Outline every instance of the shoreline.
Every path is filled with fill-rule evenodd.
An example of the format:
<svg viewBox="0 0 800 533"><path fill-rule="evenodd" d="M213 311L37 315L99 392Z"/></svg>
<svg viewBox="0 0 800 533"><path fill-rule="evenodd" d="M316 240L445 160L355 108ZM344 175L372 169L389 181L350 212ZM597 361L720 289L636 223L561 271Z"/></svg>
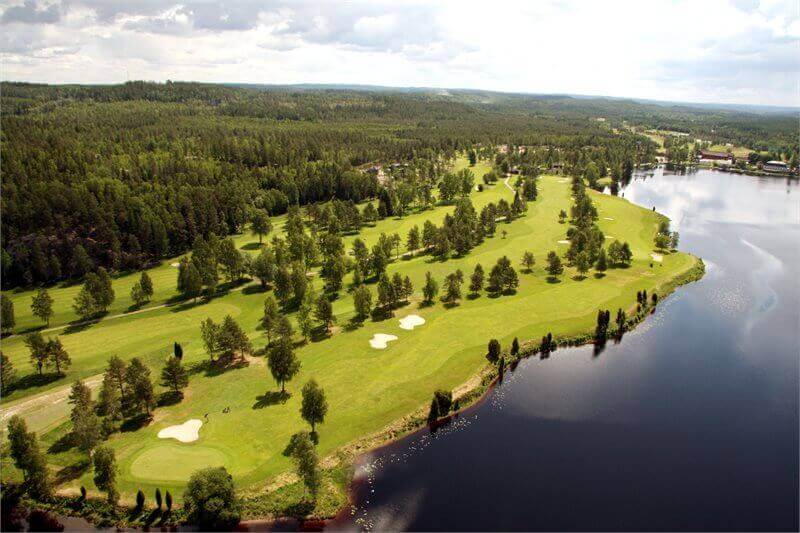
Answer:
<svg viewBox="0 0 800 533"><path fill-rule="evenodd" d="M352 441L319 461L327 473L342 466L349 472L343 495L345 502L334 511L300 517L288 515L268 515L256 516L247 514L248 499L268 496L285 487L297 482L295 474L287 472L256 488L245 489L240 495L244 507L243 518L237 527L238 531L258 531L271 530L275 527L301 529L312 526L316 529L345 519L354 508L353 504L359 481L355 477L355 470L369 454L393 445L428 428L426 407L424 405L415 411L391 423L379 431ZM453 390L453 399L459 401L459 409L436 421L434 428L441 427L478 406L487 400L498 379L497 366L487 362L462 384ZM690 267L653 289L659 296L659 302L663 302L680 287L702 279L705 273L705 264L701 258L693 256L694 261ZM84 519L96 528L107 528L112 524L89 522L93 517L89 508L89 515L69 506L73 496L57 495L53 503L42 504L38 502L36 506L53 512L60 518ZM593 330L568 336L553 337L554 348L548 354L562 348L577 347L596 343ZM513 357L504 351L502 355L507 358L506 365L515 367L521 360L541 353L539 342L533 338L520 343L520 352ZM627 311L632 311L625 326L625 333L633 330L655 312L658 306L646 305L637 314L635 303ZM148 526L158 527L181 528L180 522ZM111 526L138 529L125 522ZM607 339L612 339L617 333L616 329L608 332ZM179 509L175 517L178 521L181 514Z"/></svg>
<svg viewBox="0 0 800 533"><path fill-rule="evenodd" d="M424 406L413 413L399 419L382 430L344 446L331 456L324 458L323 462L333 456L339 456L340 461L348 461L348 467L354 472L364 458L369 454L386 448L429 428L427 421L426 410ZM459 400L459 409L436 421L434 428L442 427L454 419L481 405L486 400L498 381L498 376L495 364L487 363L463 384L453 390L453 400ZM295 523L301 526L307 522L326 525L342 518L352 509L358 482L353 475L347 485L346 494L348 502L333 514L318 516L311 515L303 518L289 516L255 517L242 520L239 527L245 525L247 531L258 531L263 529L249 529L248 526L269 528L280 524ZM693 256L695 260L692 266L672 279L655 288L659 295L659 302L663 302L679 288L702 279L705 274L705 264L701 258ZM568 337L554 337L553 341L556 347L548 353L562 349L597 344L592 331L586 333L573 335ZM510 358L505 362L507 366L516 366L520 361L540 353L537 340L527 340L520 343L520 350L516 357ZM625 332L630 332L652 315L657 308L649 305L639 313L632 313L625 327ZM394 429L403 420L405 429L399 432ZM616 334L616 330L610 330L607 338L611 339ZM468 386L476 380L480 382L476 385ZM625 311L636 310L635 305ZM510 355L503 351L503 356ZM459 390L463 391L457 396Z"/></svg>

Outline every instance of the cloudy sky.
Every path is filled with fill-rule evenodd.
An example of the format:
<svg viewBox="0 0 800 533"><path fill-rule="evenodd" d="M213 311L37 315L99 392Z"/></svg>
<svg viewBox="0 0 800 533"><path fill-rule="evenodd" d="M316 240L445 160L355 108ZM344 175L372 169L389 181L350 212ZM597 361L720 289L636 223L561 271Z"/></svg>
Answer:
<svg viewBox="0 0 800 533"><path fill-rule="evenodd" d="M486 89L517 92L590 94L701 102L800 105L800 4L799 0L585 1L570 0L504 1L367 1L241 0L235 1L175 0L0 0L0 78L8 80L60 83L118 83L129 79L267 83L337 83Z"/></svg>

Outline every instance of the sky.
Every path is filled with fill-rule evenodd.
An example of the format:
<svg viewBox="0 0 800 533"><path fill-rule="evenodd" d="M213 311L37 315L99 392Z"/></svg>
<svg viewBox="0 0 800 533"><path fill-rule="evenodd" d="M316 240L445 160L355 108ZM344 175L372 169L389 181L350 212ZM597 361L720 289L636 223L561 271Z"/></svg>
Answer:
<svg viewBox="0 0 800 533"><path fill-rule="evenodd" d="M0 0L0 80L56 83L120 83L129 79L278 84L309 83L361 84L406 87L470 88L511 92L580 94L695 102L800 106L800 0L641 0L433 1L382 1L231 0L214 2L202 0Z"/></svg>

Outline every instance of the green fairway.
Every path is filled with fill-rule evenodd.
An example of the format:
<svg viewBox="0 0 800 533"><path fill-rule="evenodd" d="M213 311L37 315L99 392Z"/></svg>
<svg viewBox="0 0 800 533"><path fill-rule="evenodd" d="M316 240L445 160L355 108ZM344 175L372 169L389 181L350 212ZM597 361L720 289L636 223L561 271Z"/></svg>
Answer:
<svg viewBox="0 0 800 533"><path fill-rule="evenodd" d="M629 268L610 269L605 276L574 279L575 270L568 267L558 283L549 283L544 270L545 258L550 249L564 254L567 225L558 223L558 212L572 205L568 178L544 175L539 181L539 200L529 203L527 215L508 224L498 223L496 235L480 244L466 256L443 261L424 255L392 262L387 272L411 276L416 294L409 305L396 310L394 317L380 321L366 321L361 327L347 327L354 313L352 295L344 289L333 305L339 327L332 337L300 347L297 352L303 367L287 387L292 396L284 403L274 403L270 394L278 390L261 356L250 358L248 366L209 376L201 362L208 360L200 336L200 322L207 317L219 320L229 313L245 329L256 348L262 348L267 340L257 327L265 295L254 283L220 296L207 303L174 305L58 332L73 361L66 378L43 386L19 390L4 400L3 407L19 405L36 395L68 386L73 380L101 374L110 355L142 358L156 377L175 340L184 346L184 362L193 369L183 402L155 410L153 423L141 429L113 434L109 442L118 455L120 490L128 500L140 487L151 495L156 486L179 497L190 473L204 466L225 465L242 489L261 487L292 466L282 453L292 433L308 428L299 415L301 386L313 377L324 388L330 408L324 424L318 426L320 456L324 456L357 439L376 432L425 405L436 388L453 389L482 369L487 340L497 337L506 349L513 338L536 339L547 333L571 335L593 330L598 308L615 310L635 306L637 289L651 292L695 266L696 258L683 253L665 254L661 263L650 259L659 215L620 198L589 192L599 211L598 225L606 235L630 243L635 259ZM449 310L439 302L429 307L420 306L421 290L427 270L439 281L458 268L468 277L478 262L488 271L503 254L509 256L521 279L516 294L490 298L484 291L477 299L466 298ZM429 219L438 224L454 207L446 206L365 227L358 236L371 246L381 233L399 232L404 242L408 229ZM195 418L201 419L208 413L197 442L185 444L156 438L159 430ZM151 305L164 303L175 295L176 270L166 262L150 271L157 292ZM22 375L31 369L21 335L3 341L3 350ZM62 324L74 318L70 306L77 287L52 289L59 310L52 324ZM482 192L471 193L476 209L502 198L512 201L513 191L501 181ZM109 314L123 312L129 304L129 288L139 275L128 275L115 280L117 299ZM45 430L46 447L64 433L66 409L60 418L47 417L38 429ZM30 301L31 291L15 293L19 329L36 324L23 302ZM69 466L81 457L74 449L50 454L54 469ZM385 350L372 349L367 341L377 332L398 336ZM427 322L410 332L399 327L398 320L411 313L421 315ZM532 273L525 273L519 263L524 251L534 252L536 263ZM66 483L73 489L82 485L93 489L91 470ZM237 235L237 246L254 252L257 237ZM481 163L475 170L477 185L490 166ZM321 280L314 276L315 287L321 292ZM344 239L348 250L355 236Z"/></svg>

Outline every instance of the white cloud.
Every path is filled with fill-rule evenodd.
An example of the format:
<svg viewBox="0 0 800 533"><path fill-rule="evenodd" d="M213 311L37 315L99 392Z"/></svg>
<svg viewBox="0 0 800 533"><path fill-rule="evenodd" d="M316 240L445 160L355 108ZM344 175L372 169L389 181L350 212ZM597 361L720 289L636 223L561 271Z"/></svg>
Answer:
<svg viewBox="0 0 800 533"><path fill-rule="evenodd" d="M534 2L514 1L358 1L350 2L270 0L242 0L224 3L207 0L13 0L0 2L0 55L3 79L49 82L121 82L127 74L136 79L187 79L217 82L281 83L309 82L444 87L468 87L520 92L597 94L674 100L799 105L798 76L800 69L800 15L796 0L676 0L591 2L576 0Z"/></svg>

